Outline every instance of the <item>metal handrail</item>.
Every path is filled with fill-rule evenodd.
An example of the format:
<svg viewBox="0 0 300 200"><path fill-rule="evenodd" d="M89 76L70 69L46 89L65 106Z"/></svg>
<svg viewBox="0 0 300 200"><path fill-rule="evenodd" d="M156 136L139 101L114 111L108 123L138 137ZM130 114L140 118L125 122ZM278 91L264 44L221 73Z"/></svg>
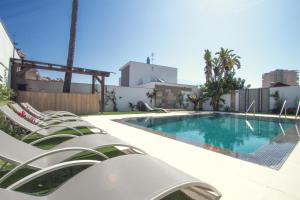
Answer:
<svg viewBox="0 0 300 200"><path fill-rule="evenodd" d="M248 107L248 109L246 110L245 115L247 115L247 114L251 108L253 106L253 112L255 116L255 100L252 101L249 107ZM253 105L254 105L254 106Z"/></svg>
<svg viewBox="0 0 300 200"><path fill-rule="evenodd" d="M285 119L287 117L286 114L287 112L286 111L287 107L286 109L286 102L288 101L285 100L282 106L279 116L280 119L284 108L285 112Z"/></svg>
<svg viewBox="0 0 300 200"><path fill-rule="evenodd" d="M300 99L297 107L296 116L295 114L295 119L297 119L299 113L300 107Z"/></svg>
<svg viewBox="0 0 300 200"><path fill-rule="evenodd" d="M298 136L300 140L300 132L299 132L297 124L295 124L295 128Z"/></svg>

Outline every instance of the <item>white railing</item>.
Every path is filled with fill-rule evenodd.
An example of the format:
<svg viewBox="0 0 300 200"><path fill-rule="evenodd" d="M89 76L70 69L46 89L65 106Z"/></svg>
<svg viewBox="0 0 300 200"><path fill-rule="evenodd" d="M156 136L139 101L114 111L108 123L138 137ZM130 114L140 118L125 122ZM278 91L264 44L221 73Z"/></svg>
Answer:
<svg viewBox="0 0 300 200"><path fill-rule="evenodd" d="M300 100L297 107L296 115L295 113L295 119L297 119L299 113L300 105Z"/></svg>
<svg viewBox="0 0 300 200"><path fill-rule="evenodd" d="M286 113L287 108L286 107L286 102L288 101L285 100L282 106L279 116L279 118L281 118L283 110L285 110L285 117L286 119L286 115L287 111Z"/></svg>
<svg viewBox="0 0 300 200"><path fill-rule="evenodd" d="M253 112L255 116L255 100L253 100L248 108L245 113L246 117L247 115L247 114L253 105Z"/></svg>
<svg viewBox="0 0 300 200"><path fill-rule="evenodd" d="M295 128L298 136L300 140L300 132L299 132L297 124L295 124Z"/></svg>

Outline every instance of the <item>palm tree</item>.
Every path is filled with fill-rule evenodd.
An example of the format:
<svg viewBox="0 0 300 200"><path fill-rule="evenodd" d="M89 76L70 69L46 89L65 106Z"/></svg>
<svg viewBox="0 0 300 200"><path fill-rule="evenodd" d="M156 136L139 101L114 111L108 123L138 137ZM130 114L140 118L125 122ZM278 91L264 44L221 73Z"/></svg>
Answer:
<svg viewBox="0 0 300 200"><path fill-rule="evenodd" d="M187 96L187 100L192 103L193 103L193 108L195 111L199 109L197 109L198 105L200 107L199 110L202 109L202 105L206 100L207 102L207 96L203 94L202 90L201 92L197 93L199 94L195 93L190 95L189 93Z"/></svg>
<svg viewBox="0 0 300 200"><path fill-rule="evenodd" d="M221 67L221 71L220 73L222 77L223 75L226 79L229 73L229 72L233 71L235 66L236 66L238 70L241 66L240 61L240 57L233 53L233 50L232 50L221 48L219 52L216 53L219 57Z"/></svg>
<svg viewBox="0 0 300 200"><path fill-rule="evenodd" d="M205 63L206 65L204 69L206 77L206 82L210 81L212 78L212 66L213 68L212 62L212 58L211 53L207 48L205 51L204 57Z"/></svg>
<svg viewBox="0 0 300 200"><path fill-rule="evenodd" d="M156 99L158 90L157 89L153 89L153 91L151 92L147 92L146 95L150 100L151 106L154 98L154 105L156 105Z"/></svg>
<svg viewBox="0 0 300 200"><path fill-rule="evenodd" d="M222 67L220 63L220 59L218 58L214 58L212 59L213 69L214 74L212 80L213 81L217 81L221 79L222 79L222 73L221 71Z"/></svg>
<svg viewBox="0 0 300 200"><path fill-rule="evenodd" d="M75 49L76 31L77 23L78 5L78 0L73 0L72 10L72 14L70 32L69 44L68 53L67 64L67 68L69 71L65 73L64 84L63 88L63 92L69 93L71 89L72 75L72 74L71 70L73 65L74 59Z"/></svg>
<svg viewBox="0 0 300 200"><path fill-rule="evenodd" d="M206 81L204 89L206 96L212 98L210 103L214 110L219 110L219 109L225 101L222 97L223 94L227 93L231 90L240 89L244 88L245 80L238 78L238 79L234 77L235 73L235 68L239 69L241 65L240 62L240 57L233 53L233 50L221 48L220 51L215 54L216 56L212 58L210 50L205 50L204 58L206 65L204 70L206 77Z"/></svg>

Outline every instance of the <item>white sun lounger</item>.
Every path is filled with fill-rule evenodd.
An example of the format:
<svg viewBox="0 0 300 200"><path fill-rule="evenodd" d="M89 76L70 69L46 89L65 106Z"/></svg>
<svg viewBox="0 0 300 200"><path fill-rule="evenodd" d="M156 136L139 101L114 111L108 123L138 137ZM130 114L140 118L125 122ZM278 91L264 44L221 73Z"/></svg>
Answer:
<svg viewBox="0 0 300 200"><path fill-rule="evenodd" d="M214 187L180 171L153 157L146 155L126 155L105 160L84 170L67 181L52 193L42 197L38 197L15 192L10 190L19 188L30 181L47 173L47 171L37 172L19 181L11 186L7 189L0 189L0 193L1 199L10 200L81 200L85 199L90 200L97 200L101 199L106 200L159 200L176 191L181 190L187 195L192 195L193 199L198 200L216 200L221 198L221 193ZM48 170L53 171L53 168Z"/></svg>
<svg viewBox="0 0 300 200"><path fill-rule="evenodd" d="M24 113L26 116L26 118L33 119L38 125L42 125L45 126L53 124L66 122L69 121L85 121L78 117L69 116L61 117L53 117L37 118L26 111L26 109L23 109L20 105L16 103L13 103L9 105L18 113L20 113L24 112Z"/></svg>
<svg viewBox="0 0 300 200"><path fill-rule="evenodd" d="M37 110L32 106L28 103L24 102L20 104L22 105L20 106L22 106L34 115L39 118L50 117L48 116L54 117L71 116L76 117L80 117L78 116L73 113L65 111L51 111L41 112Z"/></svg>
<svg viewBox="0 0 300 200"><path fill-rule="evenodd" d="M153 108L147 103L143 102L146 107L148 111L158 111L167 113L167 111L165 109L161 108Z"/></svg>
<svg viewBox="0 0 300 200"><path fill-rule="evenodd" d="M76 122L64 122L59 124L51 125L43 127L40 127L34 124L33 124L21 117L10 108L6 105L1 107L0 108L0 112L1 112L8 118L12 121L20 126L30 132L26 137L27 137L33 134L38 134L43 136L47 136L58 132L63 130L70 129L74 130L75 132L80 134L83 135L83 134L78 128L84 127L92 129L98 129L101 133L105 133L103 130L96 127L89 123L84 121Z"/></svg>
<svg viewBox="0 0 300 200"><path fill-rule="evenodd" d="M71 158L77 154L84 151L90 152L99 156L105 159L108 159L108 157L100 152L96 151L96 149L106 147L123 147L128 148L132 151L136 153L146 153L141 150L115 137L109 135L99 134L87 135L80 137L77 136L71 139L61 143L49 150L43 150L31 145L18 140L0 130L0 139L1 143L0 148L0 159L6 162L17 165L17 170L14 169L0 179L0 183L2 182L19 169L27 166L34 169L42 169L65 161ZM48 138L49 140L54 138L53 136ZM45 139L41 140L45 142Z"/></svg>

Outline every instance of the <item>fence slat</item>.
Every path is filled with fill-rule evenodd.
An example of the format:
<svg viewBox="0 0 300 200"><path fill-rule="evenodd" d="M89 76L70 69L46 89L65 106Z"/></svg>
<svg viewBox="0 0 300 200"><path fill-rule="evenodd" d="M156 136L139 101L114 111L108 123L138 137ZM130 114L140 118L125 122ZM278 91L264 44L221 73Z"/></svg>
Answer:
<svg viewBox="0 0 300 200"><path fill-rule="evenodd" d="M100 100L99 96L95 94L91 94L59 93L34 92L32 91L19 91L17 99L18 102L27 102L37 109L41 111L54 110L58 111L62 110L71 112L77 114L82 114L95 113L99 112L100 108L99 102Z"/></svg>

